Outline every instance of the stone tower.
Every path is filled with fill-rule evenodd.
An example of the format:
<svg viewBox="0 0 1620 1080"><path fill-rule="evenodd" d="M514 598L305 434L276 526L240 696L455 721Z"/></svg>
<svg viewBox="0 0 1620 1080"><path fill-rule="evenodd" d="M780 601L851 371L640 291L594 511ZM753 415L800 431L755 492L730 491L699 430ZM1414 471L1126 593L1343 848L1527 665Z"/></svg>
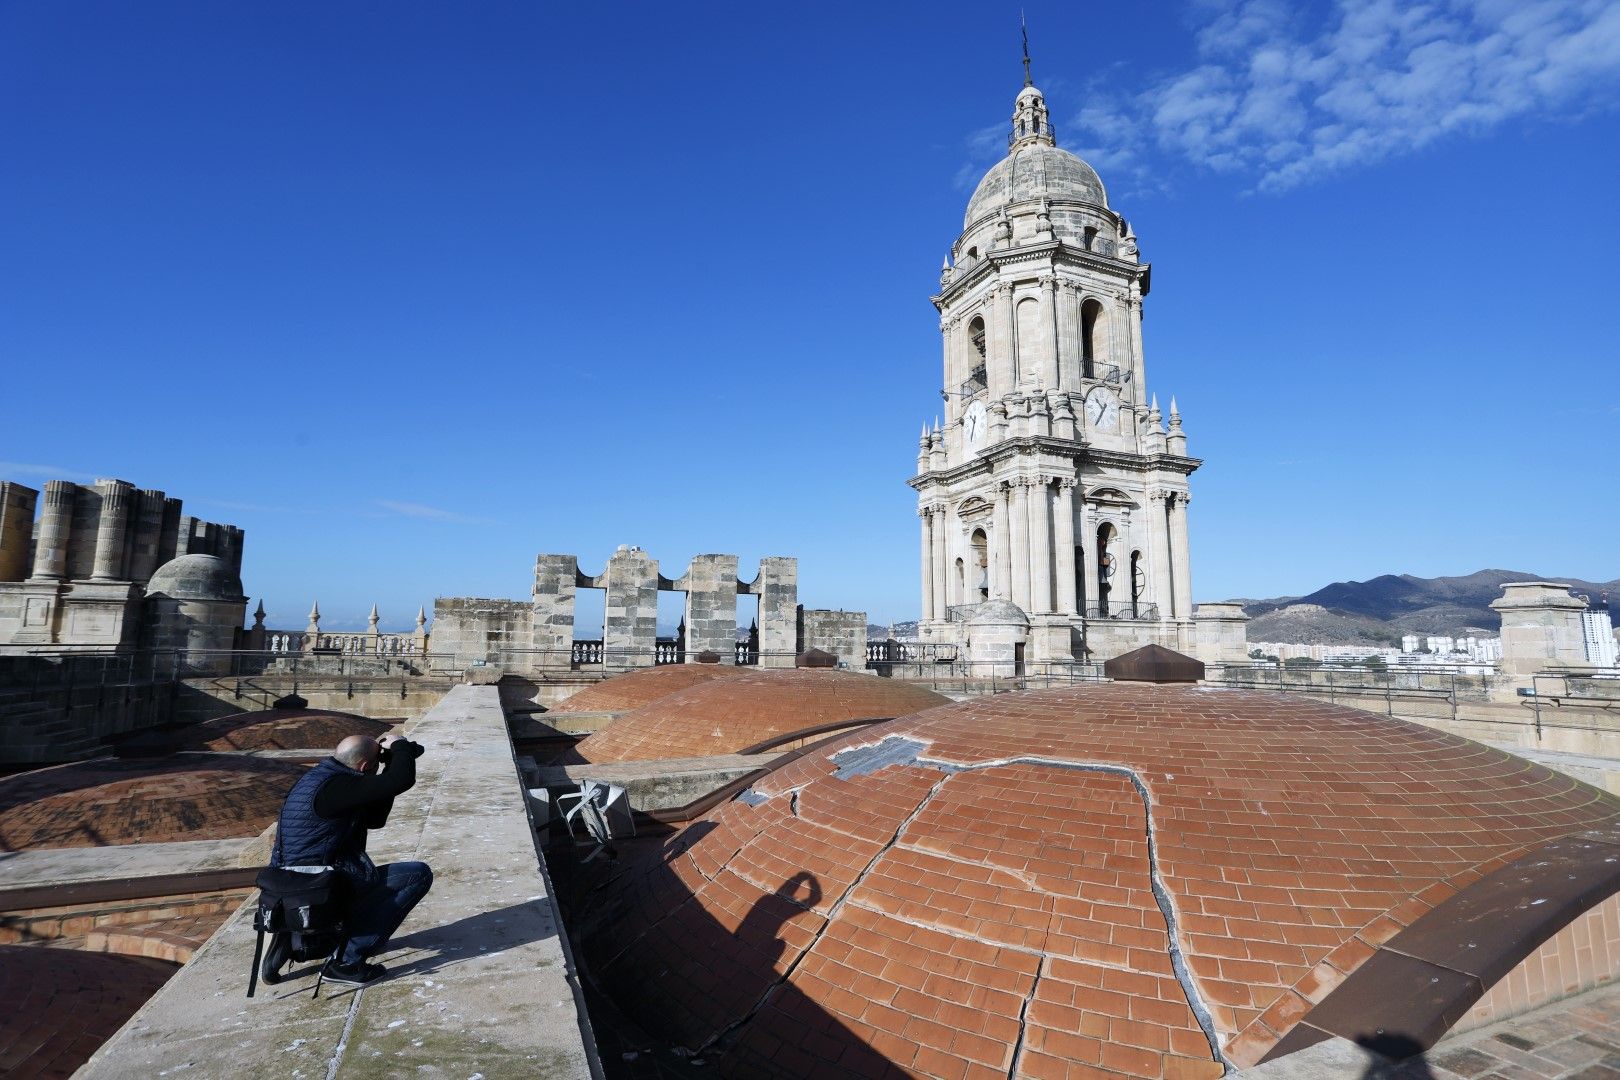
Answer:
<svg viewBox="0 0 1620 1080"><path fill-rule="evenodd" d="M1109 207L1102 182L1087 162L1056 146L1044 97L1028 80L1015 101L1007 156L985 174L968 204L963 229L942 269L940 294L934 297L943 340L943 425L923 429L915 478L921 524L922 608L920 635L925 641L966 643L972 604L1009 601L1029 615L1028 660L1098 660L1150 642L1188 651L1193 645L1187 518L1187 478L1201 462L1187 456L1186 436L1173 398L1166 418L1146 386L1140 313L1151 279L1128 222Z"/></svg>

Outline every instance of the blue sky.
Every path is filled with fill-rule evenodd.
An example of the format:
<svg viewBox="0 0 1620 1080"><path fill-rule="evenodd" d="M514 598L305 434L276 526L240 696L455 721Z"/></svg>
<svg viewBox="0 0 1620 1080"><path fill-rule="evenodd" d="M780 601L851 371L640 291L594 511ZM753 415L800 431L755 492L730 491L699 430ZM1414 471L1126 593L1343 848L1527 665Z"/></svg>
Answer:
<svg viewBox="0 0 1620 1080"><path fill-rule="evenodd" d="M802 601L900 620L916 615L915 437L938 410L939 340L929 296L976 179L997 159L1020 76L1016 4L624 5L0 3L0 362L5 370L0 476L27 483L114 475L183 497L189 512L246 528L245 586L281 626L297 626L317 598L330 626L361 625L372 602L397 629L437 595L526 596L537 551L575 552L593 573L620 542L646 547L673 576L696 551L799 557ZM1095 164L1155 268L1145 327L1149 390L1179 400L1199 470L1191 508L1195 597L1273 596L1393 571L1432 575L1503 566L1601 580L1618 576L1613 466L1619 419L1620 5L1577 0L1298 4L1197 1L1180 4L1027 4L1035 70L1064 144Z"/></svg>

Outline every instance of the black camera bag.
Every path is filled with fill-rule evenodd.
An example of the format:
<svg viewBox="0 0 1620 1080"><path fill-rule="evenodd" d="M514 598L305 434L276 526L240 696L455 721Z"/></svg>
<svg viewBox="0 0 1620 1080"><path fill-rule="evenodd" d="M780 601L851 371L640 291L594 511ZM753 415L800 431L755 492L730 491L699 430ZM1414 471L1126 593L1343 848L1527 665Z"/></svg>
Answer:
<svg viewBox="0 0 1620 1080"><path fill-rule="evenodd" d="M346 909L344 883L340 874L330 867L308 870L269 867L261 870L256 880L259 896L254 916L254 927L257 933L248 997L254 996L266 933L287 935L290 958L301 961L322 960L331 955L343 940ZM279 973L265 970L265 982L279 982Z"/></svg>

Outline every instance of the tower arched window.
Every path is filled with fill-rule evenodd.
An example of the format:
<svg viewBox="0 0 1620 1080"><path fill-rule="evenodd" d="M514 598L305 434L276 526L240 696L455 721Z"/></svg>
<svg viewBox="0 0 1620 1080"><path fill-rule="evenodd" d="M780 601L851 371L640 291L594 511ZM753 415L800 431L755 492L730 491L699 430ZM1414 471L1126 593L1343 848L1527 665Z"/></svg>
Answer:
<svg viewBox="0 0 1620 1080"><path fill-rule="evenodd" d="M1107 322L1103 307L1096 299L1088 299L1081 306L1081 317L1082 377L1087 378L1098 378L1098 366L1106 361Z"/></svg>

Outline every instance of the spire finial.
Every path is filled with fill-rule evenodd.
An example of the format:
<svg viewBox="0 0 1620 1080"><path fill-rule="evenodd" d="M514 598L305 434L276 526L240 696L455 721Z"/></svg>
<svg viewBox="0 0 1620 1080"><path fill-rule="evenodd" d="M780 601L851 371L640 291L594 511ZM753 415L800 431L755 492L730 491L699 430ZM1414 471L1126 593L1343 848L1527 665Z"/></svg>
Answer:
<svg viewBox="0 0 1620 1080"><path fill-rule="evenodd" d="M1020 18L1023 43L1023 63L1025 76L1024 87L1033 86L1030 67L1031 63L1028 46L1027 23L1023 9L1020 9Z"/></svg>

